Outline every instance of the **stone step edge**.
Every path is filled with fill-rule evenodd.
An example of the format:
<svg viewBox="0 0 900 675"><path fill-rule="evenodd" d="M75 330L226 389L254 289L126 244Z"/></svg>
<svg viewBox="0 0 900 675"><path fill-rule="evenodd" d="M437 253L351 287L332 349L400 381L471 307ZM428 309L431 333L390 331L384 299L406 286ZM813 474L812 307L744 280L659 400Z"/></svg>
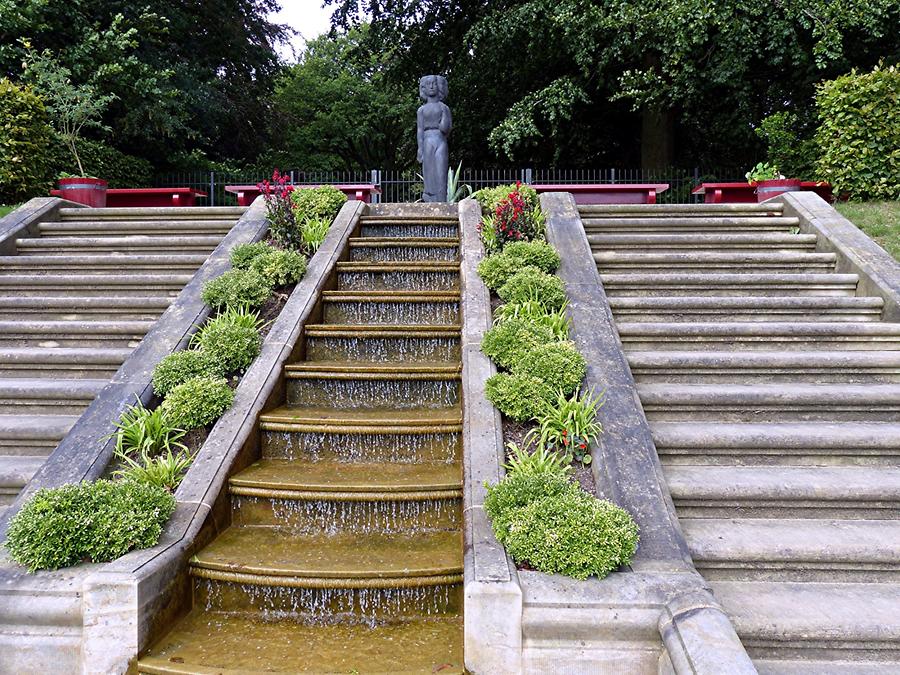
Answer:
<svg viewBox="0 0 900 675"><path fill-rule="evenodd" d="M460 246L460 240L457 238L424 238L402 237L357 237L349 239L349 248L363 247L402 247L453 248Z"/></svg>
<svg viewBox="0 0 900 675"><path fill-rule="evenodd" d="M390 291L352 291L331 290L322 292L323 302L393 302L397 303L434 302L459 302L461 294L457 291L406 291L402 290Z"/></svg>
<svg viewBox="0 0 900 675"><path fill-rule="evenodd" d="M421 262L399 261L387 263L383 262L347 261L337 263L336 268L339 273L364 272L436 272L459 273L459 263L454 261L439 261Z"/></svg>
<svg viewBox="0 0 900 675"><path fill-rule="evenodd" d="M433 325L429 326L389 325L381 325L376 327L370 324L364 325L340 324L313 324L306 327L305 334L310 337L412 337L421 338L440 337L459 338L461 334L461 328L457 325Z"/></svg>
<svg viewBox="0 0 900 675"><path fill-rule="evenodd" d="M192 558L190 565L190 576L216 581L263 586L273 586L299 588L340 589L374 589L409 588L427 586L456 585L463 583L462 565L444 568L435 568L426 574L412 574L401 572L391 575L373 570L370 576L341 576L337 574L325 574L313 576L278 575L248 572L235 572L215 567L210 567Z"/></svg>
<svg viewBox="0 0 900 675"><path fill-rule="evenodd" d="M228 482L230 495L297 501L383 502L439 500L460 500L463 496L462 486L455 487L439 486L418 486L414 488L399 485L391 486L378 486L379 489L354 490L340 489L321 489L327 486L316 486L316 489L290 488L275 488L247 483L239 484L233 479Z"/></svg>
<svg viewBox="0 0 900 675"><path fill-rule="evenodd" d="M421 366L402 364L349 364L345 366L336 366L332 363L324 364L316 361L287 365L284 370L285 377L289 379L324 379L347 380L410 380L433 381L455 381L461 378L461 366L446 365L442 366L433 365Z"/></svg>

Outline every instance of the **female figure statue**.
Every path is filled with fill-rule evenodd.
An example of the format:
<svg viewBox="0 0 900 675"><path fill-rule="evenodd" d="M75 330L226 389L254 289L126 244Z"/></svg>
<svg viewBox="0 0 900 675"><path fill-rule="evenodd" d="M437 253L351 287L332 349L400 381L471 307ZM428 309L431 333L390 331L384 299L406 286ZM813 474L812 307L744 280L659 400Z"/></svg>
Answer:
<svg viewBox="0 0 900 675"><path fill-rule="evenodd" d="M436 75L428 75L420 78L419 95L426 102L417 110L417 134L418 148L417 159L422 165L422 174L424 178L424 187L423 202L447 202L447 176L449 165L449 155L448 138L452 125L450 109L443 101L448 96L448 85L445 77Z"/></svg>

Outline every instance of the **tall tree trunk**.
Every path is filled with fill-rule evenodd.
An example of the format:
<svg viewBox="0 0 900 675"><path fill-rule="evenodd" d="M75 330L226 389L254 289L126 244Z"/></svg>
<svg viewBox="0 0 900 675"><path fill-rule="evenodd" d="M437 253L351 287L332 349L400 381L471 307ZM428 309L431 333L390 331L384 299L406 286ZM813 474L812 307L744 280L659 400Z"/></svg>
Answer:
<svg viewBox="0 0 900 675"><path fill-rule="evenodd" d="M660 110L652 108L644 108L642 112L641 157L641 168L646 171L662 169L672 166L674 162L674 115L672 110Z"/></svg>

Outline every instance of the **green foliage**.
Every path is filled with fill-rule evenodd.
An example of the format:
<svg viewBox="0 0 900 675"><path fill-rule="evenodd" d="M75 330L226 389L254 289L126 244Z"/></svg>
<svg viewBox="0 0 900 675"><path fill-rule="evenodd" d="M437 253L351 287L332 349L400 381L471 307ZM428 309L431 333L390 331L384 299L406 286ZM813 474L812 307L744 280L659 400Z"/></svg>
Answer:
<svg viewBox="0 0 900 675"><path fill-rule="evenodd" d="M85 173L106 180L110 188L131 188L150 185L152 181L153 166L147 161L122 152L102 142L81 137L77 142L78 151ZM71 153L60 136L54 132L51 137L50 156L51 176L55 177L64 174L76 175L78 168Z"/></svg>
<svg viewBox="0 0 900 675"><path fill-rule="evenodd" d="M569 461L565 456L545 446L538 446L530 453L525 446L521 448L514 443L509 442L507 446L509 458L504 467L509 474L525 475L544 474L549 473L564 477L572 470Z"/></svg>
<svg viewBox="0 0 900 675"><path fill-rule="evenodd" d="M538 427L530 431L526 438L526 442L533 442L539 448L545 448L563 452L569 460L574 459L586 464L591 463L590 446L602 432L602 426L597 420L597 412L602 403L602 396L593 397L593 392L587 392L581 395L576 391L568 399L564 394L560 393L556 402L549 405L537 418Z"/></svg>
<svg viewBox="0 0 900 675"><path fill-rule="evenodd" d="M275 249L266 242L260 240L259 242L245 243L233 247L230 253L230 260L231 264L234 269L250 269L253 261L257 258L268 254Z"/></svg>
<svg viewBox="0 0 900 675"><path fill-rule="evenodd" d="M206 360L213 365L214 373L223 374L246 370L260 352L262 343L257 314L247 311L235 309L229 309L208 322L192 336L191 345L206 355Z"/></svg>
<svg viewBox="0 0 900 675"><path fill-rule="evenodd" d="M501 367L510 369L524 359L530 350L540 345L554 340L553 334L548 328L528 321L517 319L510 319L493 327L484 334L481 344L481 351Z"/></svg>
<svg viewBox="0 0 900 675"><path fill-rule="evenodd" d="M197 377L175 387L166 397L160 407L169 423L179 428L190 430L211 424L221 416L233 403L234 393L224 378Z"/></svg>
<svg viewBox="0 0 900 675"><path fill-rule="evenodd" d="M115 424L116 430L112 435L116 440L116 452L122 454L136 453L141 454L156 455L174 448L185 449L184 445L178 441L186 434L184 430L174 427L164 416L159 408L152 411L144 407L138 400L135 405L127 407Z"/></svg>
<svg viewBox="0 0 900 675"><path fill-rule="evenodd" d="M539 197L536 191L528 185L512 183L507 185L500 185L493 188L483 188L477 191L472 195L479 203L484 211L493 214L500 203L509 196L509 194L517 189L525 204L528 210L534 211L540 209Z"/></svg>
<svg viewBox="0 0 900 675"><path fill-rule="evenodd" d="M852 200L900 200L900 68L892 67L877 67L869 73L859 73L855 70L848 74L820 85L817 90L816 101L820 123L816 139L822 151L818 167L822 179L831 182L836 194L847 192Z"/></svg>
<svg viewBox="0 0 900 675"><path fill-rule="evenodd" d="M308 219L326 219L332 222L340 209L346 201L346 195L338 189L329 185L312 188L295 188L291 194L291 199L297 220L301 224Z"/></svg>
<svg viewBox="0 0 900 675"><path fill-rule="evenodd" d="M550 311L559 311L567 301L564 283L559 277L533 269L525 269L518 272L508 279L504 285L499 288L497 292L500 298L506 302L513 303L522 303L530 301L538 302Z"/></svg>
<svg viewBox="0 0 900 675"><path fill-rule="evenodd" d="M48 185L50 128L46 110L41 100L30 88L18 86L5 78L0 78L0 203L15 203L46 192Z"/></svg>
<svg viewBox="0 0 900 675"><path fill-rule="evenodd" d="M507 303L497 308L494 313L494 324L498 325L512 319L518 319L548 328L557 340L567 340L569 336L570 321L567 315L567 303L557 311L553 312L548 311L544 305L536 301L529 301L521 303Z"/></svg>
<svg viewBox="0 0 900 675"><path fill-rule="evenodd" d="M502 255L509 257L518 263L520 267L535 267L547 273L555 273L561 264L560 256L552 246L546 242L541 240L533 241L521 241L508 243L504 248Z"/></svg>
<svg viewBox="0 0 900 675"><path fill-rule="evenodd" d="M471 186L464 184L460 185L459 180L461 172L462 162L460 162L456 171L453 170L452 167L448 167L447 186L448 203L456 203L472 194L472 190Z"/></svg>
<svg viewBox="0 0 900 675"><path fill-rule="evenodd" d="M623 565L630 563L638 544L638 527L627 512L608 501L597 499L578 489L556 495L537 499L506 514L508 521L508 533L503 544L516 562L526 562L541 572L562 574L581 580L593 575L602 578Z"/></svg>
<svg viewBox="0 0 900 675"><path fill-rule="evenodd" d="M818 157L818 148L813 137L813 130L806 128L810 125L802 124L797 113L786 111L779 111L764 118L756 130L756 135L766 143L768 160L781 169L785 176L804 180L814 180L816 172L815 167Z"/></svg>
<svg viewBox="0 0 900 675"><path fill-rule="evenodd" d="M38 490L10 522L6 545L12 558L33 572L40 569L52 570L73 565L87 559L97 562L111 561L136 548L145 548L155 545L159 539L163 526L176 508L173 496L161 488L133 481L114 482L102 481Z"/></svg>
<svg viewBox="0 0 900 675"><path fill-rule="evenodd" d="M746 172L745 177L750 184L768 180L783 178L780 173L778 167L771 163L767 162L759 162L750 171Z"/></svg>
<svg viewBox="0 0 900 675"><path fill-rule="evenodd" d="M488 400L510 419L517 421L526 421L532 419L538 415L554 397L554 389L552 385L534 376L522 372L513 374L503 373L495 374L485 382L485 393Z"/></svg>
<svg viewBox="0 0 900 675"><path fill-rule="evenodd" d="M480 261L477 268L477 272L488 288L497 291L512 276L516 273L522 270L522 266L514 259L505 255L501 252L490 255Z"/></svg>
<svg viewBox="0 0 900 675"><path fill-rule="evenodd" d="M154 369L152 377L154 392L158 395L164 397L176 386L195 377L220 377L226 373L221 371L215 360L206 352L188 349L173 353L161 359Z"/></svg>
<svg viewBox="0 0 900 675"><path fill-rule="evenodd" d="M556 390L562 391L565 395L569 395L578 389L586 374L586 361L572 342L564 341L552 341L534 347L528 350L526 358L521 359L513 365L512 370L514 374L526 374L539 378Z"/></svg>
<svg viewBox="0 0 900 675"><path fill-rule="evenodd" d="M262 306L269 298L272 292L272 285L269 280L254 270L233 269L206 283L202 292L202 298L204 302L215 309L226 308L250 308Z"/></svg>
<svg viewBox="0 0 900 675"><path fill-rule="evenodd" d="M304 221L300 226L300 237L301 243L304 249L312 253L318 250L325 239L331 226L332 220L327 218L312 218Z"/></svg>
<svg viewBox="0 0 900 675"><path fill-rule="evenodd" d="M250 264L250 268L257 272L273 286L282 286L298 282L306 273L307 261L304 255L296 251L273 249L268 252L255 258Z"/></svg>
<svg viewBox="0 0 900 675"><path fill-rule="evenodd" d="M483 244L485 252L489 255L499 253L502 246L496 228L496 217L492 214L487 215L483 215L481 221L477 226L480 238Z"/></svg>
<svg viewBox="0 0 900 675"><path fill-rule="evenodd" d="M484 510L490 518L495 535L501 544L505 544L509 531L510 518L520 509L536 500L569 493L578 488L567 479L564 473L556 470L540 471L523 471L513 470L505 478L495 485L486 485L487 491L484 502Z"/></svg>
<svg viewBox="0 0 900 675"><path fill-rule="evenodd" d="M141 452L138 460L123 452L116 451L116 456L122 463L124 467L115 471L114 475L124 481L133 481L161 488L171 492L175 491L192 463L193 457L185 450L175 453L169 449L163 454L153 456L145 451Z"/></svg>

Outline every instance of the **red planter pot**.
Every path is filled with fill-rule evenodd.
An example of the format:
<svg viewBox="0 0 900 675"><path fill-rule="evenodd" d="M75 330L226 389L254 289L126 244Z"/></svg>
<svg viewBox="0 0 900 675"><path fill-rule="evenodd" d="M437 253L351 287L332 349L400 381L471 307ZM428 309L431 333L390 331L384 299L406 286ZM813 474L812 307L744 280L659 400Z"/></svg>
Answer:
<svg viewBox="0 0 900 675"><path fill-rule="evenodd" d="M800 191L802 188L802 181L798 179L777 179L761 181L756 184L756 188L757 202L762 202L785 192Z"/></svg>
<svg viewBox="0 0 900 675"><path fill-rule="evenodd" d="M101 179L84 177L59 178L60 196L64 199L96 208L106 208L107 182Z"/></svg>

